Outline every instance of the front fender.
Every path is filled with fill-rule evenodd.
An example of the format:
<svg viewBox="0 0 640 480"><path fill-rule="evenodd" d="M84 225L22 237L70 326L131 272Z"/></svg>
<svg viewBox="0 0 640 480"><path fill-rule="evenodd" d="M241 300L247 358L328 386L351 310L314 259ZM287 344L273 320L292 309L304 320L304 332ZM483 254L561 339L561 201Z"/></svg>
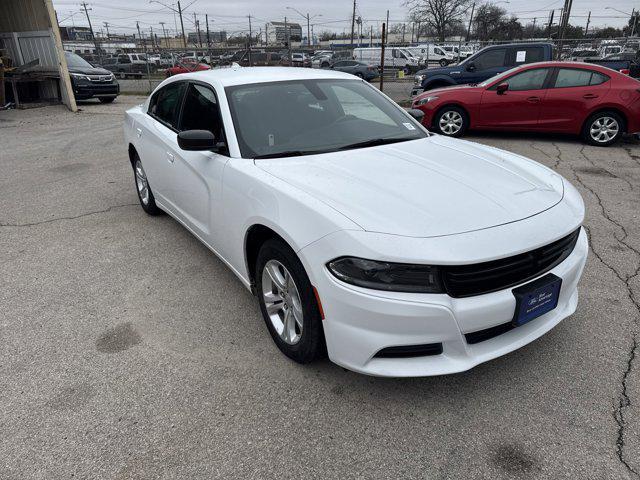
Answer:
<svg viewBox="0 0 640 480"><path fill-rule="evenodd" d="M451 77L444 75L435 75L437 76L430 77L423 80L422 86L425 91L433 88L432 85L436 84L442 86L443 83L449 86L457 85L455 81Z"/></svg>

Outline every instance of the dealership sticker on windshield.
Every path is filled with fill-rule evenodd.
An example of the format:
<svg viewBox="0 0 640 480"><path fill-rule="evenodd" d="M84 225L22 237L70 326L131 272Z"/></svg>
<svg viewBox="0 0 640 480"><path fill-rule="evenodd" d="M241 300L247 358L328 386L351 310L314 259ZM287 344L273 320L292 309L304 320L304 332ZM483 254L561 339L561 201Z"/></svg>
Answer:
<svg viewBox="0 0 640 480"><path fill-rule="evenodd" d="M410 123L403 123L404 126L409 130L415 130L415 127Z"/></svg>

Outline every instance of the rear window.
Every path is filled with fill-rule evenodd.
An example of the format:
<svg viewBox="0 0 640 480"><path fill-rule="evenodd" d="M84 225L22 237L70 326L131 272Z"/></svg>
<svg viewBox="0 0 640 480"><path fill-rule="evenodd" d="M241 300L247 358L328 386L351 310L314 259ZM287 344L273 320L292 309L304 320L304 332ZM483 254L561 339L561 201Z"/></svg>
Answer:
<svg viewBox="0 0 640 480"><path fill-rule="evenodd" d="M581 69L573 69L561 68L558 72L553 88L558 88L581 87L588 86L592 86L601 84L607 81L609 77L603 74L591 70Z"/></svg>

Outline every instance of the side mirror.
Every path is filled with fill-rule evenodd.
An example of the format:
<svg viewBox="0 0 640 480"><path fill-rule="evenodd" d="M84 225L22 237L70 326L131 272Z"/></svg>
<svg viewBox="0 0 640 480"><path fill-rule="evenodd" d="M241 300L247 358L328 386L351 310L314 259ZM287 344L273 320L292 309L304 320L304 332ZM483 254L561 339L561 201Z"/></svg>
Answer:
<svg viewBox="0 0 640 480"><path fill-rule="evenodd" d="M216 149L216 140L214 135L210 131L204 130L189 130L178 133L178 144L181 149L187 151L203 151Z"/></svg>
<svg viewBox="0 0 640 480"><path fill-rule="evenodd" d="M424 113L422 110L418 109L410 109L406 112L410 115L415 119L421 123L424 117Z"/></svg>
<svg viewBox="0 0 640 480"><path fill-rule="evenodd" d="M472 72L476 70L476 67L474 63L472 62L471 62L467 65L466 69L467 71Z"/></svg>
<svg viewBox="0 0 640 480"><path fill-rule="evenodd" d="M507 83L502 83L497 86L496 91L498 95L502 95L506 93L509 88L509 84Z"/></svg>

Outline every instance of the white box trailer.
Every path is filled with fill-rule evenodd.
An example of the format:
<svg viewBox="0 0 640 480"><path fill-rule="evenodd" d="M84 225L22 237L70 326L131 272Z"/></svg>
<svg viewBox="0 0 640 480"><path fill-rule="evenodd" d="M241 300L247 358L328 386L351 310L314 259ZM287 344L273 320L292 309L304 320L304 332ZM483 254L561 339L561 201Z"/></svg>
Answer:
<svg viewBox="0 0 640 480"><path fill-rule="evenodd" d="M401 47L387 47L385 50L385 58L384 63L385 67L401 69L407 74L411 73L420 68L420 59L412 54L407 48ZM381 47L370 47L368 48L355 48L353 51L353 59L360 61L365 62L371 65L381 67Z"/></svg>

